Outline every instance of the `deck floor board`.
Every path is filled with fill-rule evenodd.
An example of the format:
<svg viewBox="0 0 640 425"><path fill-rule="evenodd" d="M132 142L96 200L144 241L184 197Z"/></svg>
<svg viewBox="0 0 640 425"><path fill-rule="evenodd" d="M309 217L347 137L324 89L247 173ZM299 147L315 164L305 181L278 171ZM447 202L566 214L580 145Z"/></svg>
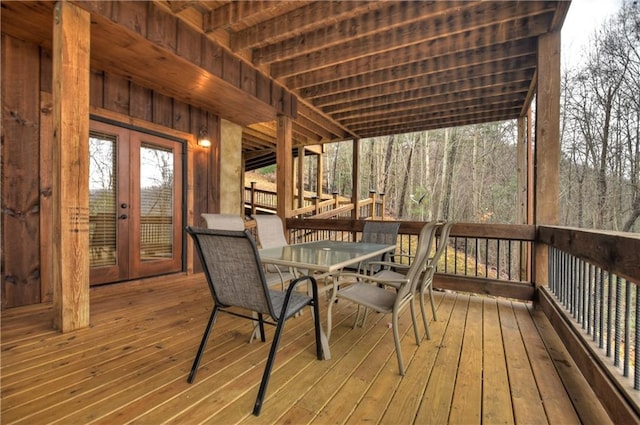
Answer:
<svg viewBox="0 0 640 425"><path fill-rule="evenodd" d="M251 414L270 343L248 342L252 325L246 320L220 314L193 385L185 382L213 304L202 275L176 276L91 289L91 327L63 335L51 329L52 306L45 304L1 311L1 423L6 424L143 424L176 423L256 424L283 423L308 424L343 423L402 424L445 423L512 423L516 422L589 423L592 417L605 424L608 418L575 368L567 367L569 357L544 315L527 303L449 292L435 292L438 320L430 322L431 340L426 340L420 319L421 345L416 345L408 309L400 318L401 341L406 371L404 378L399 375L389 316L371 313L363 327L352 327L357 307L343 300L333 308L332 360L319 362L315 357L312 318L308 311L286 324L260 418ZM326 301L323 297L321 319L326 326ZM268 342L272 339L273 327L267 327Z"/></svg>

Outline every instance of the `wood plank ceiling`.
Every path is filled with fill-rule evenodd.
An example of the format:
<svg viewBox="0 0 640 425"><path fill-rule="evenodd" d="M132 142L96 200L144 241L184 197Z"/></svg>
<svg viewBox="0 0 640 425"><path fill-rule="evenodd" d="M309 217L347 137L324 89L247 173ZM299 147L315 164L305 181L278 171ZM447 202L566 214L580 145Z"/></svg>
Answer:
<svg viewBox="0 0 640 425"><path fill-rule="evenodd" d="M310 143L353 137L362 138L516 118L527 109L535 86L538 36L561 27L570 2L546 1L365 1L319 2L291 1L217 2L193 1L189 2L169 2L174 12L184 19L189 19L190 14L202 15L203 31L236 54L258 67L297 95L299 99L299 119L295 125L298 138L307 136ZM337 124L346 134L334 131L327 121Z"/></svg>
<svg viewBox="0 0 640 425"><path fill-rule="evenodd" d="M297 116L294 122L294 147L355 138L363 138L517 118L527 110L535 89L538 36L560 29L571 1L228 1L219 1L155 1L156 4L260 72L272 78L297 97ZM248 158L260 156L262 152L274 150L276 124L272 121L245 125L243 147Z"/></svg>

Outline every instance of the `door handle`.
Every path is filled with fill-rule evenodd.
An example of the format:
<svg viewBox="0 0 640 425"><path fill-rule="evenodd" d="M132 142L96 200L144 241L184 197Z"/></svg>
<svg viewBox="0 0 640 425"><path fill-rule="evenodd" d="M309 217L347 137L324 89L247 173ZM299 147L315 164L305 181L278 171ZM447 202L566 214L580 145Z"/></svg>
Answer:
<svg viewBox="0 0 640 425"><path fill-rule="evenodd" d="M122 203L120 206L121 208L125 209L129 206L125 203Z"/></svg>
<svg viewBox="0 0 640 425"><path fill-rule="evenodd" d="M124 220L125 219L129 217L125 214L123 214L119 216L118 219Z"/></svg>

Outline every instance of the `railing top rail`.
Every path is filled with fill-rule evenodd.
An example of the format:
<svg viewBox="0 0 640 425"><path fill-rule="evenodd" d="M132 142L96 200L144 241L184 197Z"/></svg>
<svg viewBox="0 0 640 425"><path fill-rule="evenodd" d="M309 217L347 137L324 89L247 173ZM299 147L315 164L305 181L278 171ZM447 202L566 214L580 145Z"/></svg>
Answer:
<svg viewBox="0 0 640 425"><path fill-rule="evenodd" d="M484 238L525 241L535 241L535 226L529 225L487 224L463 223L455 223L451 229L450 236L455 237ZM302 229L342 231L361 232L366 220L340 219L297 219L291 218L287 220L287 228L292 229ZM399 233L404 234L411 234L418 235L424 223L420 221L400 221L400 226Z"/></svg>
<svg viewBox="0 0 640 425"><path fill-rule="evenodd" d="M537 236L536 240L569 253L601 268L640 285L640 235L633 233L588 230L584 229L555 226L538 226Z"/></svg>

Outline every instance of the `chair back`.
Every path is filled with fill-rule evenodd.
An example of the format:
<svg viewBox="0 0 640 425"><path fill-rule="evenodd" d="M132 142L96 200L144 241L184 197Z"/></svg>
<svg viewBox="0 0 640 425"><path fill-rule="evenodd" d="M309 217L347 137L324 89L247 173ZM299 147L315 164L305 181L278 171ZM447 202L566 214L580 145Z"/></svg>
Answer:
<svg viewBox="0 0 640 425"><path fill-rule="evenodd" d="M413 294L416 290L427 260L434 239L435 231L437 227L437 222L428 222L422 228L418 238L418 246L415 257L410 267L407 272L407 277L409 280L409 284L401 288L398 294L400 299L409 294Z"/></svg>
<svg viewBox="0 0 640 425"><path fill-rule="evenodd" d="M282 221L280 217L276 215L266 215L262 214L260 215L252 215L252 218L256 220L256 231L260 245L263 249L288 245L287 241L284 234L284 230Z"/></svg>
<svg viewBox="0 0 640 425"><path fill-rule="evenodd" d="M222 214L202 213L201 216L206 222L207 228L212 229L224 230L239 231L244 231L245 229L244 221L240 215L230 214Z"/></svg>
<svg viewBox="0 0 640 425"><path fill-rule="evenodd" d="M369 221L366 221L363 228L361 242L370 243L387 244L391 244L395 245L397 241L397 237L400 225L399 222Z"/></svg>
<svg viewBox="0 0 640 425"><path fill-rule="evenodd" d="M439 243L433 257L428 259L429 263L428 265L433 267L434 271L440 258L445 251L448 245L448 241L450 230L454 222L445 222L439 224L440 232L440 236Z"/></svg>
<svg viewBox="0 0 640 425"><path fill-rule="evenodd" d="M206 276L209 287L215 303L223 307L237 306L275 317L264 275L262 269L256 244L248 231L233 231L210 229L194 228L187 226L186 230L192 237Z"/></svg>

